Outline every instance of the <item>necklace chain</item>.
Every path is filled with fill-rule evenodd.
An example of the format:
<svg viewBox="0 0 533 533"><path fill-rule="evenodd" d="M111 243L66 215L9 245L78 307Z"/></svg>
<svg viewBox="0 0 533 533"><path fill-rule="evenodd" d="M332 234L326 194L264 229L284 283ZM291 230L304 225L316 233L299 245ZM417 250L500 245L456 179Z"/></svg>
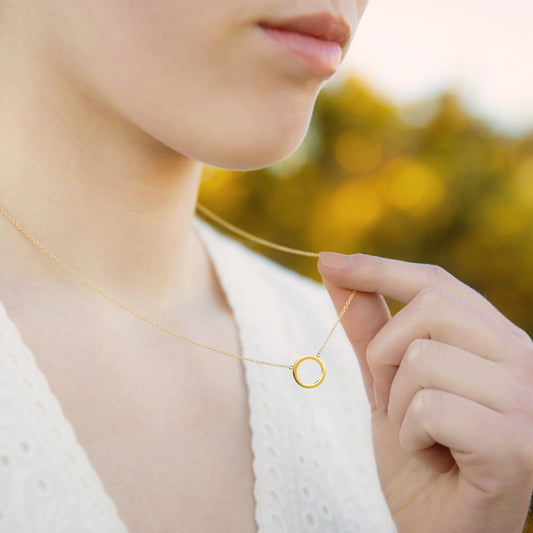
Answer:
<svg viewBox="0 0 533 533"><path fill-rule="evenodd" d="M146 317L124 305L92 283L55 255L26 230L0 205L0 213L18 230L48 256L75 277L91 288L99 294L129 313L154 326L176 337L212 351L238 359L272 367L285 368L293 370L297 381L304 386L296 376L295 367L296 363L291 365L260 360L247 357L222 350L205 344L180 334ZM206 216L235 233L245 238L268 247L287 252L300 255L318 257L318 253L299 250L277 244L255 236L229 223L198 203L196 208ZM337 320L321 346L315 356L305 356L306 358L319 359L320 355L343 316L356 293L354 290L338 316Z"/></svg>
<svg viewBox="0 0 533 533"><path fill-rule="evenodd" d="M237 227L223 219L202 205L197 202L197 210L227 229L247 239L268 247L278 250L294 254L295 255L300 255L312 257L319 257L319 253L300 250L280 245L253 235Z"/></svg>

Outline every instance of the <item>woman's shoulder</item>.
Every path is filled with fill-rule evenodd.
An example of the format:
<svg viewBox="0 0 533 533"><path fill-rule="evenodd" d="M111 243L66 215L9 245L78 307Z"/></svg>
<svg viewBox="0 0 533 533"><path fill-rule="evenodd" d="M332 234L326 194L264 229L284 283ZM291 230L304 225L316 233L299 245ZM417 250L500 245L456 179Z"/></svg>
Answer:
<svg viewBox="0 0 533 533"><path fill-rule="evenodd" d="M0 493L0 530L15 533L68 530L83 533L91 531L113 531L117 533L127 533L117 516L113 502L108 498L83 449L78 445L76 437L46 379L37 366L32 353L23 340L18 329L7 313L5 306L0 300L0 469L2 489Z"/></svg>

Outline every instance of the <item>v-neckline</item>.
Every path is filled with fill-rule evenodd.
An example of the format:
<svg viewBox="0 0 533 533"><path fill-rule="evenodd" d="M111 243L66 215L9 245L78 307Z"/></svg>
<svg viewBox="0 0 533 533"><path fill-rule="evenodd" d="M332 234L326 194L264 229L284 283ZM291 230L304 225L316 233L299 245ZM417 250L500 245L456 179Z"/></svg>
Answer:
<svg viewBox="0 0 533 533"><path fill-rule="evenodd" d="M72 424L66 415L58 399L49 386L48 379L39 366L36 358L29 346L25 343L18 327L10 317L2 301L0 299L0 319L2 313L8 325L14 331L20 346L26 353L33 370L46 382L48 395L59 407L59 414L62 424L67 426L75 441L74 445L83 456L92 477L98 482L102 497L108 505L112 506L120 533L130 533L119 514L117 506L106 489L101 477L95 469L85 449L78 440ZM245 356L247 348L243 333L245 327L242 321L246 313L239 313L235 306L236 298L232 298L231 291L231 285L224 275L219 263L217 252L210 241L215 236L210 233L217 232L195 214L190 224L206 252L207 257L222 289L238 331L238 338L241 349L241 355ZM248 420L248 424L252 438L250 444L253 462L255 462L255 453L253 442L252 427L250 423L252 412L252 403L250 399L250 389L249 376L245 361L241 361L245 378L246 394L247 402L250 415ZM257 494L257 474L254 468L254 495ZM257 517L258 503L254 497L254 516ZM255 519L258 533L261 529Z"/></svg>

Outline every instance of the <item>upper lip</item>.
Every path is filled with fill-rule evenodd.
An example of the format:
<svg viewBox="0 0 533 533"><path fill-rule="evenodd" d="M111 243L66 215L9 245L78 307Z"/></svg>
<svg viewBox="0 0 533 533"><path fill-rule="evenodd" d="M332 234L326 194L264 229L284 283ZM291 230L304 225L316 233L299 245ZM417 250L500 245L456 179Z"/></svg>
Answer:
<svg viewBox="0 0 533 533"><path fill-rule="evenodd" d="M260 22L260 26L264 26L298 33L311 36L323 40L338 42L342 48L348 43L352 33L352 28L346 19L341 15L336 16L326 11L313 14L303 15L284 19L270 20Z"/></svg>

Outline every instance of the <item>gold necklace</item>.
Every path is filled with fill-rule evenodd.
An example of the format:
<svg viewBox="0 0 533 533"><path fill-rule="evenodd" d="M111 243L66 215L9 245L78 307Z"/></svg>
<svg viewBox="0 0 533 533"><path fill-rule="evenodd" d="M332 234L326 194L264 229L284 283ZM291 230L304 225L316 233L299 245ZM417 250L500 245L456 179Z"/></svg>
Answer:
<svg viewBox="0 0 533 533"><path fill-rule="evenodd" d="M305 388L315 388L324 381L326 373L325 366L320 356L321 353L347 309L356 293L354 289L338 316L337 320L316 355L305 355L297 359L293 365L265 361L249 358L206 345L178 333L140 314L124 305L97 287L65 263L44 246L28 232L0 205L0 213L17 229L47 255L75 277L104 297L129 313L162 330L172 335L209 350L238 359L272 367L285 368L292 370L294 378L299 385ZM205 215L231 231L245 238L274 249L305 256L318 257L318 253L303 251L279 245L255 236L229 223L198 203L196 208ZM314 383L304 383L298 375L298 369L301 363L307 360L312 360L319 364L321 375Z"/></svg>

